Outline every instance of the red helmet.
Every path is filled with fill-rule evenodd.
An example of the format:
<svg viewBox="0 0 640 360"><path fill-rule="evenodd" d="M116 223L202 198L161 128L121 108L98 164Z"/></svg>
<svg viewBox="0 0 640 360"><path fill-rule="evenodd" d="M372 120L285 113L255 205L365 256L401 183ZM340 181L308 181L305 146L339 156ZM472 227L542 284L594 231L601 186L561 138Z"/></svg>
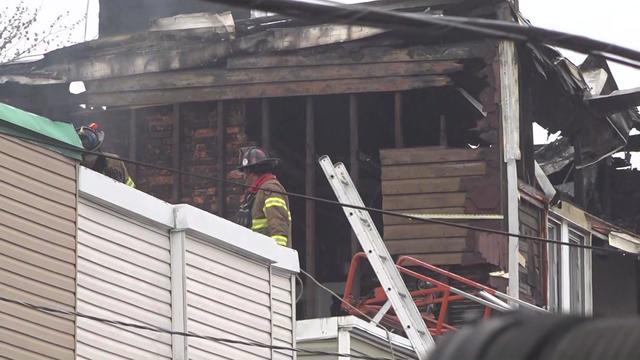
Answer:
<svg viewBox="0 0 640 360"><path fill-rule="evenodd" d="M275 168L279 162L279 158L272 158L267 155L265 151L257 147L249 147L245 148L241 148L240 151L239 165L238 170L242 171L247 170L261 166L270 169Z"/></svg>

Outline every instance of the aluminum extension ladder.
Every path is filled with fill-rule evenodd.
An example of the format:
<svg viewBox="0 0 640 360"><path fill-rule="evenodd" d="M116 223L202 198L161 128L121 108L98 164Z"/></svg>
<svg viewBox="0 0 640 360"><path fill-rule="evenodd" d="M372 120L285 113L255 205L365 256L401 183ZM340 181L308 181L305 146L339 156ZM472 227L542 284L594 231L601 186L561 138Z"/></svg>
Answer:
<svg viewBox="0 0 640 360"><path fill-rule="evenodd" d="M391 256L373 222L369 213L365 211L347 207L343 207L344 212L352 227L383 289L419 359L426 360L430 351L434 348L435 344L433 339ZM363 207L365 206L348 172L342 163L333 164L326 154L319 159L319 163L340 203Z"/></svg>

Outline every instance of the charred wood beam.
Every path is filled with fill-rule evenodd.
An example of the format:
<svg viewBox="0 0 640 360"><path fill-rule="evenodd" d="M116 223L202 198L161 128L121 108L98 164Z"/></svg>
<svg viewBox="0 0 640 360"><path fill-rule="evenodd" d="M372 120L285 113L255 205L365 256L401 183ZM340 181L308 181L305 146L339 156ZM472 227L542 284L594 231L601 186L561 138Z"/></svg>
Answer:
<svg viewBox="0 0 640 360"><path fill-rule="evenodd" d="M44 59L33 63L7 65L0 68L0 82L15 81L26 84L40 84L63 83L78 80L85 81L191 68L198 68L204 65L212 65L235 54L252 54L311 48L323 45L337 44L370 37L379 34L384 30L364 26L336 25L323 24L296 28L280 28L238 38L234 40L227 34L220 34L208 28L171 31L149 32L97 40L54 51L46 55Z"/></svg>
<svg viewBox="0 0 640 360"><path fill-rule="evenodd" d="M487 116L487 113L483 105L479 100L475 98L464 89L459 87L455 88L468 102L479 115L485 117Z"/></svg>
<svg viewBox="0 0 640 360"><path fill-rule="evenodd" d="M341 43L369 38L386 32L388 30L360 25L338 24L318 24L316 25L304 26L289 28L275 28L259 33L240 37L233 41L233 53L257 53L276 52L286 50L297 50Z"/></svg>
<svg viewBox="0 0 640 360"><path fill-rule="evenodd" d="M396 62L461 60L475 58L485 58L490 48L487 42L481 41L435 46L415 46L398 49L389 47L374 47L355 50L342 47L319 53L317 51L308 53L301 51L297 54L287 55L271 55L235 57L227 59L227 67L231 69L294 66L325 65L360 64L367 64Z"/></svg>
<svg viewBox="0 0 640 360"><path fill-rule="evenodd" d="M402 102L402 92L394 92L394 134L395 144L396 148L400 148L404 147L404 139L402 117L403 113Z"/></svg>
<svg viewBox="0 0 640 360"><path fill-rule="evenodd" d="M356 187L359 183L359 177L360 169L358 156L359 152L359 125L358 102L357 95L351 94L349 97L349 110L350 144L350 174ZM359 241L353 232L351 232L351 253L352 255L359 251Z"/></svg>
<svg viewBox="0 0 640 360"><path fill-rule="evenodd" d="M225 163L225 130L224 107L224 101L217 101L217 114L216 135L217 165L220 176L216 186L216 201L218 205L218 215L225 218L226 204L226 196L224 176L223 174L226 174Z"/></svg>
<svg viewBox="0 0 640 360"><path fill-rule="evenodd" d="M261 139L262 147L268 154L271 150L270 141L270 105L269 100L265 98L261 102Z"/></svg>
<svg viewBox="0 0 640 360"><path fill-rule="evenodd" d="M629 137L627 145L625 149L625 151L634 152L639 152L640 150L640 135L633 135Z"/></svg>
<svg viewBox="0 0 640 360"><path fill-rule="evenodd" d="M586 209L588 205L586 199L586 193L585 180L584 169L577 169L576 167L574 178L574 198L578 206ZM577 137L574 143L575 150L574 155L575 163L578 164L582 163L582 147L580 137Z"/></svg>
<svg viewBox="0 0 640 360"><path fill-rule="evenodd" d="M415 62L399 62L380 64L351 64L335 66L326 65L322 66L305 66L294 70L285 68L231 70L217 69L209 69L146 74L122 78L101 80L85 83L90 94L126 91L170 89L215 86L277 83L283 82L367 78L398 76L407 76L449 74L463 70L463 65L455 61L419 61Z"/></svg>
<svg viewBox="0 0 640 360"><path fill-rule="evenodd" d="M460 43L437 46L418 46L399 49L388 47L363 48L354 51L352 47L336 46L321 53L314 49L300 50L294 55L255 55L260 52L283 50L274 45L269 45L269 49L264 49L261 44L272 42L275 35L265 35L261 38L245 39L243 44L237 46L230 41L220 41L220 34L213 36L199 36L196 44L192 38L177 35L172 32L155 32L166 36L160 40L152 36L129 36L130 41L126 42L123 38L98 40L51 52L43 60L33 63L8 65L0 67L0 81L15 81L28 85L62 83L77 80L85 81L91 92L90 80L100 80L174 71L181 69L200 68L204 65L212 66L221 60L226 59L228 68L252 68L294 66L379 63L413 61L456 60L474 58L484 58L491 47L484 41ZM250 53L254 55L234 58L228 58L237 53ZM289 35L297 38L301 35L293 33ZM308 43L307 47L319 46ZM281 39L287 38L281 35Z"/></svg>
<svg viewBox="0 0 640 360"><path fill-rule="evenodd" d="M315 160L315 119L313 98L309 96L306 100L306 134L305 169L305 194L311 196L315 196L316 190L316 181L315 172L316 167ZM305 262L306 270L315 277L316 275L316 252L317 248L315 231L316 229L316 209L315 202L308 200L305 203L305 227L306 231L305 238ZM316 316L318 311L317 306L316 286L308 281L307 292L305 311L308 319Z"/></svg>
<svg viewBox="0 0 640 360"><path fill-rule="evenodd" d="M205 64L213 64L216 60L228 57L232 52L230 40L220 41L229 35L211 34L211 30L194 29L176 31L148 32L98 40L79 44L48 53L43 60L27 64L16 64L0 67L0 81L15 81L25 84L40 84L63 83L78 80L85 81L113 77L120 77L138 74L199 67ZM198 41L194 42L194 36Z"/></svg>
<svg viewBox="0 0 640 360"><path fill-rule="evenodd" d="M186 89L138 91L88 94L79 98L78 103L84 103L99 106L133 106L156 105L187 102L207 101L295 96L341 94L375 92L389 92L432 87L441 87L451 85L452 81L449 77L442 75L435 75L431 76L397 77L387 77L364 79L349 79L329 81L304 81L269 84L234 85L228 86L206 87Z"/></svg>
<svg viewBox="0 0 640 360"><path fill-rule="evenodd" d="M132 160L137 160L137 113L136 109L130 109L129 126L129 151L128 158ZM137 172L137 165L132 164L127 168L133 178L135 183Z"/></svg>
<svg viewBox="0 0 640 360"><path fill-rule="evenodd" d="M173 147L172 154L172 167L175 169L181 169L181 152L182 154L181 133L180 104L173 104L173 120L172 131L173 129L172 140ZM177 204L180 200L181 196L181 190L182 176L179 174L174 174L172 186L172 198Z"/></svg>
<svg viewBox="0 0 640 360"><path fill-rule="evenodd" d="M640 105L640 87L632 89L615 91L611 94L591 97L584 100L590 107L593 110L603 114L610 114L627 110Z"/></svg>
<svg viewBox="0 0 640 360"><path fill-rule="evenodd" d="M446 122L446 116L444 115L440 115L440 136L439 145L445 147L449 146L448 145L447 131Z"/></svg>

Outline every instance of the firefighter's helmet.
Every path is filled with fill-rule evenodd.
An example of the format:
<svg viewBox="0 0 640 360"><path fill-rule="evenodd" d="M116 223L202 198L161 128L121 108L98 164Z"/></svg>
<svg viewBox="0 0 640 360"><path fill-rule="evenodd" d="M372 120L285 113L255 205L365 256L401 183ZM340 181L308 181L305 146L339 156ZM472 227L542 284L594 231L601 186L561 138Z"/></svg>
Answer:
<svg viewBox="0 0 640 360"><path fill-rule="evenodd" d="M278 164L280 160L276 158L269 157L266 152L262 149L257 147L248 147L240 149L240 153L239 164L238 170L243 171L259 168L264 168L268 170L275 168Z"/></svg>
<svg viewBox="0 0 640 360"><path fill-rule="evenodd" d="M88 126L83 126L75 130L76 131L81 141L84 148L89 151L95 151L99 150L103 143L104 139L104 132L100 129L96 123L92 123Z"/></svg>

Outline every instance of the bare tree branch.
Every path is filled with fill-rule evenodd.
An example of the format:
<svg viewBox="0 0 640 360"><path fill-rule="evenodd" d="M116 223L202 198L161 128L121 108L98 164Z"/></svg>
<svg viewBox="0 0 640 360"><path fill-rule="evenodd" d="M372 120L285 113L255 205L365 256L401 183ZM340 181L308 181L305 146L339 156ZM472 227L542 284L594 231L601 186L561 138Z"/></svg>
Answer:
<svg viewBox="0 0 640 360"><path fill-rule="evenodd" d="M85 16L70 24L68 20L69 13L62 14L45 24L40 19L41 8L29 6L22 0L13 7L6 6L0 9L0 64L14 61L39 49L47 51L71 44L72 31L76 28L85 20Z"/></svg>

